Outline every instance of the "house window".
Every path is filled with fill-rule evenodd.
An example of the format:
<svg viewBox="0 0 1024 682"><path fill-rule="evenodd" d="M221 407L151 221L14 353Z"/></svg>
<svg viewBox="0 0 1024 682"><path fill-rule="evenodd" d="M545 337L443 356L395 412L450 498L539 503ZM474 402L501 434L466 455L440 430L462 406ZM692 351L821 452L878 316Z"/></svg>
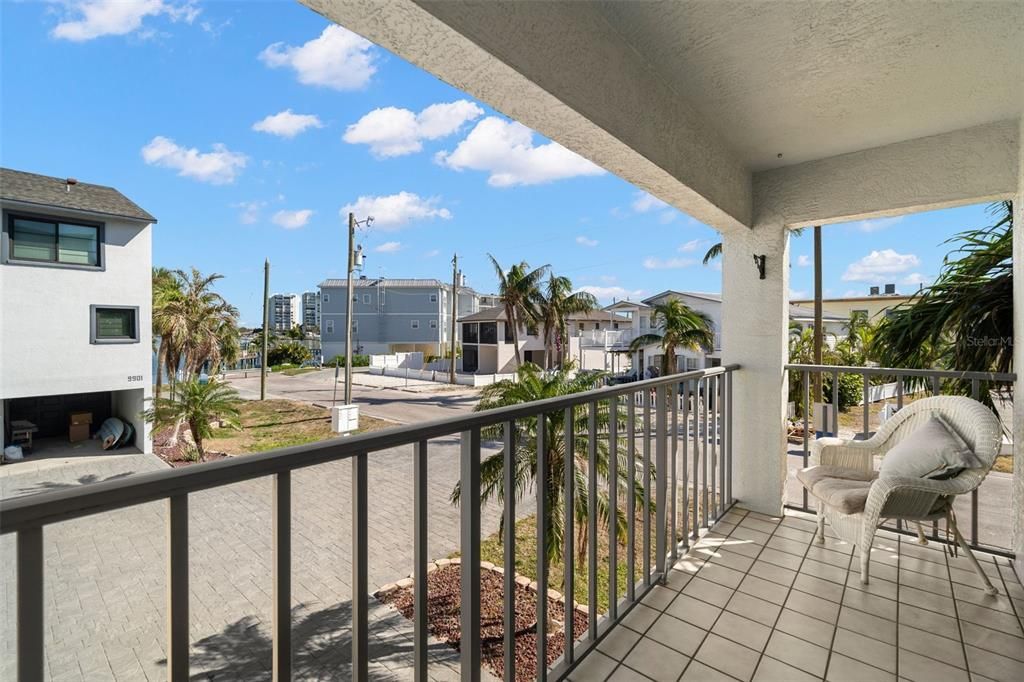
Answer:
<svg viewBox="0 0 1024 682"><path fill-rule="evenodd" d="M692 357L685 357L685 367L686 371L693 371L698 369L697 364L697 359Z"/></svg>
<svg viewBox="0 0 1024 682"><path fill-rule="evenodd" d="M581 322L579 324L578 322L578 327L579 331L583 331L585 328L585 323Z"/></svg>
<svg viewBox="0 0 1024 682"><path fill-rule="evenodd" d="M322 303L326 303L330 301L330 297L328 292L323 292L322 297Z"/></svg>
<svg viewBox="0 0 1024 682"><path fill-rule="evenodd" d="M462 328L462 339L464 343L478 343L479 337L479 325L475 323L463 323Z"/></svg>
<svg viewBox="0 0 1024 682"><path fill-rule="evenodd" d="M497 344L497 322L484 322L480 323L479 332L479 343L484 344Z"/></svg>
<svg viewBox="0 0 1024 682"><path fill-rule="evenodd" d="M511 324L507 322L503 323L504 335L504 341L506 344L510 344L514 343L513 333L513 329Z"/></svg>
<svg viewBox="0 0 1024 682"><path fill-rule="evenodd" d="M353 333L357 333L358 331L359 325L359 321L355 318L352 322L352 329Z"/></svg>
<svg viewBox="0 0 1024 682"><path fill-rule="evenodd" d="M429 301L432 303L436 303L438 299L438 298L437 294L430 294L429 297Z"/></svg>
<svg viewBox="0 0 1024 682"><path fill-rule="evenodd" d="M420 321L416 319L412 320L410 320L410 323L411 329L419 329L420 325Z"/></svg>
<svg viewBox="0 0 1024 682"><path fill-rule="evenodd" d="M432 319L430 320L429 321L429 328L433 329L437 329L438 324L436 319Z"/></svg>
<svg viewBox="0 0 1024 682"><path fill-rule="evenodd" d="M326 323L326 331L329 335L334 333L334 321L332 320L327 320Z"/></svg>
<svg viewBox="0 0 1024 682"><path fill-rule="evenodd" d="M371 297L370 294L363 294L362 299L363 304L365 305L369 305L371 301Z"/></svg>
<svg viewBox="0 0 1024 682"><path fill-rule="evenodd" d="M79 224L41 218L20 217L11 215L9 221L10 259L25 261L94 267L99 267L100 226L95 224Z"/></svg>
<svg viewBox="0 0 1024 682"><path fill-rule="evenodd" d="M115 343L139 343L138 307L132 306L102 306L92 305L90 312L90 342L94 344Z"/></svg>

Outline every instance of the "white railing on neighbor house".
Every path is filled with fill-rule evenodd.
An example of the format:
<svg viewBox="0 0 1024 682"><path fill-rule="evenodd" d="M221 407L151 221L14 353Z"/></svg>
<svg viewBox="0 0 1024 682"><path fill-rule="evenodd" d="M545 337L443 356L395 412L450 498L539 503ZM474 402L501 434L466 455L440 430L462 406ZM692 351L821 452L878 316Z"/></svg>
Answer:
<svg viewBox="0 0 1024 682"><path fill-rule="evenodd" d="M842 428L839 416L841 376L851 374L861 376L862 394L852 403L862 408L860 429L846 435L862 440L873 435L873 413L879 423L894 411L902 408L905 400L946 393L964 395L978 400L987 397L998 413L1001 404L1013 412L1008 390L1017 376L1011 373L972 372L968 371L794 364L787 364L791 378L800 377L802 392L801 401L803 405L810 404L810 376L815 375L831 380L831 395L826 395L824 421L821 414L815 421L825 429L823 435L840 436ZM1009 536L1012 519L1009 511L1013 503L1009 480L997 482L1006 484L992 486L988 480L968 496L959 496L953 505L958 518L970 518L970 545L974 548L1005 555L1010 555ZM817 429L806 409L796 424L801 428L802 467L809 466L809 442ZM1007 509L1006 519L985 518L985 525L989 527L984 535L980 530L979 496L1005 495L1005 500L986 498L990 515ZM814 511L811 506L812 501L804 488L800 502L788 506L805 511ZM1009 438L1010 429L1004 427L1004 441L1000 454L1013 456L1014 445ZM937 521L932 525L931 539L939 540L939 527ZM890 530L912 533L898 521ZM1005 525L1007 533L999 531ZM992 476L1002 476L996 471Z"/></svg>
<svg viewBox="0 0 1024 682"><path fill-rule="evenodd" d="M578 336L582 347L615 348L627 348L635 336L634 331L629 329L623 330L588 330L579 332Z"/></svg>
<svg viewBox="0 0 1024 682"><path fill-rule="evenodd" d="M537 478L562 488L563 499L576 500L576 485L584 486L589 500L607 492L609 518L616 518L623 504L626 521L626 585L618 585L618 523L609 524L608 613L598 618L598 505L590 505L585 529L574 529L576 504L564 504L565 610L573 613L575 533L587 532L588 596L586 632L574 633L574 618L565 618L565 653L547 668L549 575L544 536L553 516L545 495L536 495L537 615L536 679L561 679L659 581L702 528L711 525L732 506L732 378L737 366L724 366L595 390L446 419L180 468L132 475L124 478L0 501L0 534L16 533L17 663L19 681L44 678L44 529L47 525L156 501L167 501L167 678L173 682L189 679L189 494L261 477L273 477L272 679L287 680L292 678L292 514L291 471L332 461L349 460L352 466L352 568L351 679L366 680L369 674L369 559L368 470L373 452L411 444L410 470L414 484L414 646L415 680L428 680L427 574L428 570L428 440L460 433L462 498L460 506L461 674L463 680L481 679L481 527L480 494L482 436L497 429L505 447L504 486L507 491L516 488L515 443L524 436L536 440ZM565 467L563 480L550 480L547 446L552 415L563 417L566 458L585 461L586 477L577 483L575 467ZM504 603L504 679L515 680L515 600ZM515 594L516 523L504 526L504 595ZM608 476L598 476L599 440L608 442ZM504 519L516 519L516 495L505 495ZM619 489L619 466L638 484ZM582 432L573 427L584 414L586 426ZM642 553L637 551L636 532L641 532Z"/></svg>

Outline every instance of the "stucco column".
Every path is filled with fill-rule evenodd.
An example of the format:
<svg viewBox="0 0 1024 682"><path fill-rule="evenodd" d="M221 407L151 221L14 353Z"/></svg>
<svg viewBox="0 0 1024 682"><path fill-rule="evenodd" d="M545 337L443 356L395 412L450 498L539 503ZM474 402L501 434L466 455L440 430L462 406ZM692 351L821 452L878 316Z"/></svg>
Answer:
<svg viewBox="0 0 1024 682"><path fill-rule="evenodd" d="M787 378L783 368L787 358L789 257L788 234L781 221L760 223L752 229L737 229L723 235L723 364L740 364L741 368L733 380L733 495L746 508L768 514L779 514L785 501L786 460L784 423L787 392ZM761 279L753 255L766 255L765 279Z"/></svg>
<svg viewBox="0 0 1024 682"><path fill-rule="evenodd" d="M1020 120L1018 168L1018 190L1014 199L1014 218L1013 242L1014 314L1013 322L1014 342L1013 367L1017 377L1014 387L1013 420L1014 463L1013 500L1014 535L1013 546L1016 556L1014 567L1019 578L1024 582L1024 467L1021 463L1024 459L1024 299L1022 283L1024 279L1024 116Z"/></svg>

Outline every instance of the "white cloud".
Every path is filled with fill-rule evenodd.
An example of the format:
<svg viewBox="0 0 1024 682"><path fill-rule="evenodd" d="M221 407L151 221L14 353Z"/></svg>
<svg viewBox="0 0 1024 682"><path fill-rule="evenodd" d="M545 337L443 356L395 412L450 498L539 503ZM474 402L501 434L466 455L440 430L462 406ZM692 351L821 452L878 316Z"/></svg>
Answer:
<svg viewBox="0 0 1024 682"><path fill-rule="evenodd" d="M376 71L375 61L376 55L371 42L340 26L332 24L324 29L320 36L311 40L300 46L290 46L280 42L270 45L261 52L259 57L268 67L275 68L288 67L295 71L298 79L303 84L321 86L339 90L356 90L366 86Z"/></svg>
<svg viewBox="0 0 1024 682"><path fill-rule="evenodd" d="M174 22L181 21L191 24L200 12L193 2L172 3L161 0L78 0L65 3L68 15L52 29L51 34L55 38L81 42L109 35L127 35L140 30L146 17L164 15Z"/></svg>
<svg viewBox="0 0 1024 682"><path fill-rule="evenodd" d="M322 128L323 125L318 116L309 114L294 114L290 108L273 115L269 115L263 119L253 124L252 129L259 132L263 132L287 138L293 138L299 134L311 128Z"/></svg>
<svg viewBox="0 0 1024 682"><path fill-rule="evenodd" d="M483 108L467 100L459 100L454 102L430 105L417 114L408 109L393 107L378 108L366 114L358 121L347 128L342 140L351 144L367 144L376 157L394 157L421 151L423 140L432 140L441 138L455 133L466 123L484 114Z"/></svg>
<svg viewBox="0 0 1024 682"><path fill-rule="evenodd" d="M374 217L373 227L384 230L397 229L411 222L438 218L447 220L453 216L447 208L438 206L439 198L423 198L413 193L403 191L396 194L383 196L360 196L355 202L342 207L341 214L346 217L349 212L355 213L360 219L370 216Z"/></svg>
<svg viewBox="0 0 1024 682"><path fill-rule="evenodd" d="M707 244L707 240L695 239L686 242L680 245L677 250L683 253L693 253Z"/></svg>
<svg viewBox="0 0 1024 682"><path fill-rule="evenodd" d="M905 276L898 283L904 286L916 288L921 285L929 286L932 281L932 277L918 272L914 272Z"/></svg>
<svg viewBox="0 0 1024 682"><path fill-rule="evenodd" d="M620 286L595 286L589 285L580 287L578 291L586 292L591 294L601 301L609 301L612 299L622 300L628 298L638 299L646 295L646 291L641 289L633 290L629 290Z"/></svg>
<svg viewBox="0 0 1024 682"><path fill-rule="evenodd" d="M676 257L664 259L653 257L648 257L643 262L643 267L650 270L663 269L676 269L689 267L697 263L696 259L684 258L676 258Z"/></svg>
<svg viewBox="0 0 1024 682"><path fill-rule="evenodd" d="M670 206L665 202L644 191L637 191L634 196L634 200L631 205L632 209L638 213L645 213L656 210L664 210Z"/></svg>
<svg viewBox="0 0 1024 682"><path fill-rule="evenodd" d="M299 210L280 210L275 213L272 218L272 223L289 230L301 228L307 224L314 212L310 209L301 209Z"/></svg>
<svg viewBox="0 0 1024 682"><path fill-rule="evenodd" d="M431 249L424 253L422 257L428 258L432 258L437 256L441 252L437 249Z"/></svg>
<svg viewBox="0 0 1024 682"><path fill-rule="evenodd" d="M534 146L533 131L517 122L507 121L494 116L485 118L476 125L466 138L459 143L452 152L442 151L435 155L435 160L440 164L459 171L467 169L489 172L488 184L495 187L504 187L539 184L572 177L602 175L605 171L577 154L554 142Z"/></svg>
<svg viewBox="0 0 1024 682"><path fill-rule="evenodd" d="M381 244L375 247L373 251L380 253L393 253L398 251L403 247L399 241L390 241Z"/></svg>
<svg viewBox="0 0 1024 682"><path fill-rule="evenodd" d="M613 275L601 275L599 278L601 281L607 284L614 284L618 282L618 277Z"/></svg>
<svg viewBox="0 0 1024 682"><path fill-rule="evenodd" d="M917 256L913 254L901 254L891 249L885 249L880 251L875 250L861 259L850 264L842 276L842 281L852 281L874 283L881 283L918 266L920 262Z"/></svg>
<svg viewBox="0 0 1024 682"><path fill-rule="evenodd" d="M577 244L588 247L596 247L599 243L598 241L587 237L588 236L581 235L577 236L575 240Z"/></svg>
<svg viewBox="0 0 1024 682"><path fill-rule="evenodd" d="M210 152L201 152L195 148L186 148L178 145L171 139L161 136L156 136L140 150L146 164L176 169L179 175L214 184L231 184L248 163L248 157L244 154L228 150L224 144L214 143Z"/></svg>
<svg viewBox="0 0 1024 682"><path fill-rule="evenodd" d="M789 298L792 300L800 300L808 298L807 291L802 290L789 289Z"/></svg>
<svg viewBox="0 0 1024 682"><path fill-rule="evenodd" d="M812 261L810 257L806 255L799 255L797 259L797 265L800 267L807 267L811 265Z"/></svg>
<svg viewBox="0 0 1024 682"><path fill-rule="evenodd" d="M869 233L885 229L902 221L904 216L895 216L897 217L884 218L861 221L854 224L861 231Z"/></svg>
<svg viewBox="0 0 1024 682"><path fill-rule="evenodd" d="M262 201L252 201L248 202L241 202L231 205L234 207L240 209L239 218L240 223L245 224L253 224L258 222L261 210L266 206L266 202Z"/></svg>

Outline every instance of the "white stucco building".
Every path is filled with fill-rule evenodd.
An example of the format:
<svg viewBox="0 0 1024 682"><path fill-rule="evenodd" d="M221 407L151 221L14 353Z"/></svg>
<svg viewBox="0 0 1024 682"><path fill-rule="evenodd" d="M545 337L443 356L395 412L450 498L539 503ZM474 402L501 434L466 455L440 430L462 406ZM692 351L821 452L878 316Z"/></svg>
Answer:
<svg viewBox="0 0 1024 682"><path fill-rule="evenodd" d="M303 323L303 299L297 294L286 294L278 293L270 296L268 304L269 312L269 326L272 330L285 332L290 330L294 327Z"/></svg>
<svg viewBox="0 0 1024 682"><path fill-rule="evenodd" d="M0 203L3 233L0 248L0 396L4 425L0 435L5 443L11 434L11 421L27 421L35 425L36 449L68 442L70 412L92 412L91 433L96 431L104 419L115 415L135 426L135 447L148 453L152 449L149 428L140 416L152 391L151 296L151 226L157 220L114 188L0 168Z"/></svg>

